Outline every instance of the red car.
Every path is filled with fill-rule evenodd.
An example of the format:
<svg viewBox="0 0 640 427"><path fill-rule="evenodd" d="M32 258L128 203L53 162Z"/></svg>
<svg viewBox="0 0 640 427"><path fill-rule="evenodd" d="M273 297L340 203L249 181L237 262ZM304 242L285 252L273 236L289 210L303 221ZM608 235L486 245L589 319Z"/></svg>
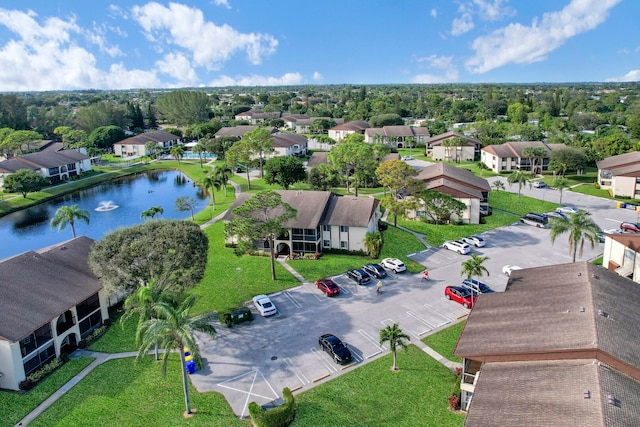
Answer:
<svg viewBox="0 0 640 427"><path fill-rule="evenodd" d="M620 225L620 229L626 232L639 233L640 233L640 227L638 224L630 222L621 222Z"/></svg>
<svg viewBox="0 0 640 427"><path fill-rule="evenodd" d="M478 297L473 295L470 289L464 287L458 286L446 286L444 290L444 294L447 299L455 301L463 305L464 309L465 308L471 309L477 298Z"/></svg>
<svg viewBox="0 0 640 427"><path fill-rule="evenodd" d="M317 288L319 289L329 297L332 297L339 294L340 290L339 286L334 282L330 279L320 279L315 282Z"/></svg>

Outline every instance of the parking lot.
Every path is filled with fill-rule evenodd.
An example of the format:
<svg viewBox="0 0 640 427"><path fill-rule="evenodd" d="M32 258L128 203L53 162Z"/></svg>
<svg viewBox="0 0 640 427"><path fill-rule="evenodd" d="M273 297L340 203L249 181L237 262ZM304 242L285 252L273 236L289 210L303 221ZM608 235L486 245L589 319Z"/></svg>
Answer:
<svg viewBox="0 0 640 427"><path fill-rule="evenodd" d="M441 248L431 248L415 254L408 254L410 259L429 268L430 280L421 283L420 274L403 273L390 275L383 279L383 293L376 296L376 279L364 286L359 286L342 274L333 278L342 290L337 297L328 298L310 283L272 295L271 298L278 308L278 314L267 318L260 318L254 308L255 320L230 329L219 325L217 339L204 339L200 346L206 368L191 375L192 382L199 391L217 391L223 393L237 416L248 416L247 404L254 401L262 405L277 404L283 388L288 387L293 390L304 390L337 376L386 353L389 349L378 344L379 330L396 321L413 342L465 318L468 311L458 304L443 297L444 286L461 284L461 263L469 257ZM566 236L561 236L551 246L548 230L522 225L515 216L513 225L483 233L488 245L482 248L472 248L472 252L490 257L485 264L491 275L482 279L498 292L506 289L507 277L502 274L502 265L515 264L523 268L571 262ZM318 337L325 333L333 333L346 342L353 355L353 364L346 366L339 365L318 348ZM594 250L587 244L582 259L590 259L603 251L600 243Z"/></svg>

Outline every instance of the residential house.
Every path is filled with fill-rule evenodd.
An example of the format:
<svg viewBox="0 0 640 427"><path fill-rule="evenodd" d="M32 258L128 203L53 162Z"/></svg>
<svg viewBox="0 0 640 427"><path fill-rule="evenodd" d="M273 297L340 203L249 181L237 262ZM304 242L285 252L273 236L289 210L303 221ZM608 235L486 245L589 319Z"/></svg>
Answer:
<svg viewBox="0 0 640 427"><path fill-rule="evenodd" d="M425 167L421 169L415 179L424 181L426 190L435 190L449 195L458 200L466 205L466 209L462 212L462 217L458 218L453 214L451 219L461 221L470 224L479 224L481 215L487 215L489 210L489 196L491 189L489 182L485 179L477 176L468 170L456 167L446 163L440 162ZM414 219L425 215L425 211L418 208L417 210L408 212L406 217Z"/></svg>
<svg viewBox="0 0 640 427"><path fill-rule="evenodd" d="M285 156L290 156L301 157L306 156L308 147L308 140L305 136L293 133L285 132L278 132L273 134L272 133L274 153L270 157Z"/></svg>
<svg viewBox="0 0 640 427"><path fill-rule="evenodd" d="M312 154L307 163L307 168L311 169L320 165L321 164L325 164L329 163L328 156L329 152L322 152L316 151L312 153ZM379 163L389 160L400 160L400 156L399 153L390 153L381 158Z"/></svg>
<svg viewBox="0 0 640 427"><path fill-rule="evenodd" d="M328 191L304 191L280 190L280 194L283 202L288 204L298 211L295 218L285 222L283 233L276 237L274 245L277 254L286 255L294 253L320 253L327 249L341 249L351 251L365 251L364 241L367 233L378 231L378 221L381 215L378 199L367 197L339 196ZM223 221L230 221L233 217L233 210L253 195L241 192L223 217ZM267 239L258 243L259 250L269 250ZM236 237L227 237L225 243L232 244L236 243Z"/></svg>
<svg viewBox="0 0 640 427"><path fill-rule="evenodd" d="M41 151L17 156L0 162L0 187L2 189L5 177L16 172L21 169L29 169L35 171L52 183L57 183L92 170L91 160L89 156L77 150L63 150L61 151Z"/></svg>
<svg viewBox="0 0 640 427"><path fill-rule="evenodd" d="M480 151L482 147L482 142L476 139L454 131L450 131L439 135L433 136L425 141L425 155L437 161L473 161L480 158ZM459 141L461 145L451 145L455 141Z"/></svg>
<svg viewBox="0 0 640 427"><path fill-rule="evenodd" d="M597 162L598 172L598 183L602 189L609 189L614 196L619 196L635 198L640 198L640 152L632 152L610 157Z"/></svg>
<svg viewBox="0 0 640 427"><path fill-rule="evenodd" d="M540 147L545 149L545 155L542 159L542 164L537 164L535 173L542 173L548 170L548 166L550 159L550 155L551 151L559 149L566 148L566 144L547 144L540 141L512 141L498 145L489 145L481 149L481 161L490 169L497 173L504 172L510 172L516 170L531 171L532 163L530 158L524 156L523 151L529 147Z"/></svg>
<svg viewBox="0 0 640 427"><path fill-rule="evenodd" d="M117 156L128 157L140 157L152 154L145 145L149 142L153 142L158 150L166 150L176 145L182 144L179 137L171 133L159 131L155 131L153 132L147 132L130 137L118 142L113 145L114 154Z"/></svg>
<svg viewBox="0 0 640 427"><path fill-rule="evenodd" d="M297 133L304 134L308 134L312 133L311 125L313 124L315 120L324 119L329 120L334 122L336 126L341 125L345 123L344 119L340 118L320 117L312 117L310 118L296 119L295 124L295 129Z"/></svg>
<svg viewBox="0 0 640 427"><path fill-rule="evenodd" d="M80 237L39 251L29 251L0 262L0 388L19 390L19 384L30 374L62 354L68 354L74 350L79 342L109 318L107 296L101 282L93 273L88 264L88 256L94 241L87 237Z"/></svg>
<svg viewBox="0 0 640 427"><path fill-rule="evenodd" d="M352 121L337 125L333 127L328 130L328 136L334 140L338 142L342 140L351 134L355 133L364 134L365 130L371 126L365 121Z"/></svg>
<svg viewBox="0 0 640 427"><path fill-rule="evenodd" d="M413 148L419 143L425 143L430 134L426 127L420 127L404 125L395 125L391 126L384 126L381 128L367 128L364 133L365 137L365 142L370 143L380 143L388 145L398 149L407 147L407 142L408 138L413 138Z"/></svg>
<svg viewBox="0 0 640 427"><path fill-rule="evenodd" d="M505 292L480 295L469 315L453 354L463 359L461 382L461 408L467 412L465 426L508 426L525 425L533 427L576 426L640 426L640 313L637 308L640 303L640 294L636 283L588 262L580 262L519 270L512 272Z"/></svg>
<svg viewBox="0 0 640 427"><path fill-rule="evenodd" d="M260 124L267 120L275 118L281 118L281 112L264 112L260 110L250 110L238 114L234 117L236 121L248 121L250 124L255 125Z"/></svg>
<svg viewBox="0 0 640 427"><path fill-rule="evenodd" d="M284 122L285 128L297 131L297 122L300 120L308 120L311 118L305 114L299 114L283 113L281 118Z"/></svg>
<svg viewBox="0 0 640 427"><path fill-rule="evenodd" d="M635 282L640 283L640 235L624 233L626 234L611 234L605 236L605 240L602 265L610 271L614 271L621 276L630 278Z"/></svg>
<svg viewBox="0 0 640 427"><path fill-rule="evenodd" d="M241 139L246 133L255 130L260 126L252 125L237 125L239 126L227 127L223 127L215 133L215 137L236 137Z"/></svg>

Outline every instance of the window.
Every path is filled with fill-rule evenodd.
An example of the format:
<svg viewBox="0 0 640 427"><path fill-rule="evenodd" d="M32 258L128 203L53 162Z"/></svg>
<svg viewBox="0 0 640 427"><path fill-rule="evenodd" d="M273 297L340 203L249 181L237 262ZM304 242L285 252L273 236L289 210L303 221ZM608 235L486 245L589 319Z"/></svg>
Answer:
<svg viewBox="0 0 640 427"><path fill-rule="evenodd" d="M349 227L347 226L340 226L340 232L348 233L347 232L349 231Z"/></svg>
<svg viewBox="0 0 640 427"><path fill-rule="evenodd" d="M20 341L20 344L22 356L26 356L52 339L52 334L51 327L49 323L47 323Z"/></svg>
<svg viewBox="0 0 640 427"><path fill-rule="evenodd" d="M330 241L328 240L323 240L323 247L328 248L330 247Z"/></svg>
<svg viewBox="0 0 640 427"><path fill-rule="evenodd" d="M56 357L54 344L50 343L49 345L33 356L27 360L23 362L24 369L27 376L51 360Z"/></svg>
<svg viewBox="0 0 640 427"><path fill-rule="evenodd" d="M101 311L97 311L79 323L79 327L82 338L86 337L94 329L102 324L102 318Z"/></svg>
<svg viewBox="0 0 640 427"><path fill-rule="evenodd" d="M332 231L331 230L331 226L329 225L323 225L323 231L328 232Z"/></svg>
<svg viewBox="0 0 640 427"><path fill-rule="evenodd" d="M348 242L346 241L341 241L340 244L340 248L343 249L348 249Z"/></svg>
<svg viewBox="0 0 640 427"><path fill-rule="evenodd" d="M100 303L99 298L97 293L87 299L76 306L77 313L78 319L82 319L94 311L100 308Z"/></svg>

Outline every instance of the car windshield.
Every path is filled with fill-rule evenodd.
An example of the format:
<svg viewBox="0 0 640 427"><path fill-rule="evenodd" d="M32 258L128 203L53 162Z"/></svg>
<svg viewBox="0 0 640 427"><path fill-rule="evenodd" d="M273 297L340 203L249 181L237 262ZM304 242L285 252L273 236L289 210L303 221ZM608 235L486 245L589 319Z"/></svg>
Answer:
<svg viewBox="0 0 640 427"><path fill-rule="evenodd" d="M491 292L492 292L492 289L487 286L486 284L482 283L480 283L479 286L480 292L484 293Z"/></svg>
<svg viewBox="0 0 640 427"><path fill-rule="evenodd" d="M338 343L333 345L333 350L336 352L338 352L344 349L344 345L342 343Z"/></svg>
<svg viewBox="0 0 640 427"><path fill-rule="evenodd" d="M268 308L272 306L272 303L268 301L262 301L261 303L264 308Z"/></svg>

